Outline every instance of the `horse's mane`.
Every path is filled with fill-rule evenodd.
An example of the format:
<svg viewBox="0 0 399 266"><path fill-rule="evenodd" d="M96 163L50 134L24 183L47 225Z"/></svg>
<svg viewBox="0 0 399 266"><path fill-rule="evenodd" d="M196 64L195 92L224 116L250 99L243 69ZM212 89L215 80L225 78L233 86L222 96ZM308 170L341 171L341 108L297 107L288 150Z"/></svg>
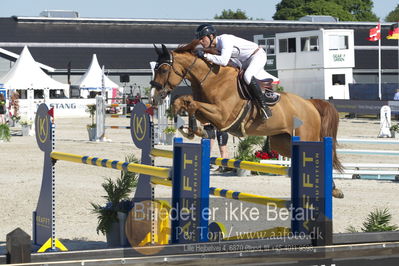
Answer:
<svg viewBox="0 0 399 266"><path fill-rule="evenodd" d="M195 39L190 42L191 43L179 45L178 48L175 49L174 52L179 53L189 52L192 53L200 43L198 39Z"/></svg>
<svg viewBox="0 0 399 266"><path fill-rule="evenodd" d="M187 52L191 53L195 52L193 51L199 48L196 47L200 46L200 41L197 39L195 39L190 42L191 43L179 45L178 48L177 48L173 51L177 53L182 53ZM214 48L205 48L204 51L208 53L214 54L218 54L218 51Z"/></svg>

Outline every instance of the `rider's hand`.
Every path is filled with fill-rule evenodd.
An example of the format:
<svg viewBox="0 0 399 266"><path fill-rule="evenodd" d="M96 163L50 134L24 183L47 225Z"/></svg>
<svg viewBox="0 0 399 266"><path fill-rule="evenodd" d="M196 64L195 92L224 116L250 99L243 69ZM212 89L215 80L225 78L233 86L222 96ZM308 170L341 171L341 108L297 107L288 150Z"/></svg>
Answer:
<svg viewBox="0 0 399 266"><path fill-rule="evenodd" d="M200 58L203 59L205 59L205 52L202 50L195 50L195 55Z"/></svg>

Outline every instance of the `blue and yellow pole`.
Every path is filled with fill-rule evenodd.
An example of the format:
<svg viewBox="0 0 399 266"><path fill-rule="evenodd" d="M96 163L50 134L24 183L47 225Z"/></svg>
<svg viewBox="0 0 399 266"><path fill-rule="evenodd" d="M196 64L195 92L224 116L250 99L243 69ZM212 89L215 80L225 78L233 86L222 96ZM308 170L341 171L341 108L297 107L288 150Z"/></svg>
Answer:
<svg viewBox="0 0 399 266"><path fill-rule="evenodd" d="M67 153L59 152L53 151L55 152L51 152L51 158L56 160L67 161L71 162L91 165L114 169L122 170L159 177L168 178L170 170L169 168L165 168L146 165L115 160L106 159L98 158L99 157L84 156Z"/></svg>
<svg viewBox="0 0 399 266"><path fill-rule="evenodd" d="M264 164L255 162L245 161L233 159L220 158L216 157L210 157L210 163L214 165L223 166L232 168L243 169L260 172L265 173L275 174L282 175L288 175L289 167L270 164ZM173 154L172 151L165 150L159 149L152 149L151 155L157 157L169 158L173 158Z"/></svg>
<svg viewBox="0 0 399 266"><path fill-rule="evenodd" d="M268 205L275 204L279 208L289 207L290 201L282 199L274 198L270 197L262 196L246 193L230 190L223 189L214 187L210 187L210 191L209 194L214 196L243 201L257 204L262 205ZM150 181L154 184L168 186L172 187L172 181L168 179L153 176Z"/></svg>

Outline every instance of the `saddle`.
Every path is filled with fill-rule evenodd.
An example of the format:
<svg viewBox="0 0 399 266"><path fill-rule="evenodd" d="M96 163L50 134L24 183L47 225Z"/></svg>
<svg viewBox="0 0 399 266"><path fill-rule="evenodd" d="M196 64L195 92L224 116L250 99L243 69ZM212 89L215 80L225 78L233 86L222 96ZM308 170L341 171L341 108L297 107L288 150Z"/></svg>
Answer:
<svg viewBox="0 0 399 266"><path fill-rule="evenodd" d="M226 131L231 134L237 137L242 137L246 136L246 134L244 126L247 119L249 113L251 113L254 107L252 102L253 98L250 93L248 86L245 81L243 77L244 70L240 70L237 80L238 90L241 98L247 100L247 102L242 108L239 114L233 123L225 128L221 129L221 131ZM257 80L258 84L264 93L265 98L274 99L267 101L267 105L274 105L280 100L280 96L272 98L275 93L273 91L273 79L266 79L264 80Z"/></svg>
<svg viewBox="0 0 399 266"><path fill-rule="evenodd" d="M271 106L275 105L280 99L280 97L275 97L271 101L270 96L271 96L275 93L273 87L273 79L268 78L263 80L256 79L257 83L264 93L265 98L269 98L267 102L268 105ZM244 70L240 70L238 77L237 82L239 93L241 97L242 98L246 100L252 100L253 98L250 93L249 90L248 86L245 81L243 76L244 74Z"/></svg>

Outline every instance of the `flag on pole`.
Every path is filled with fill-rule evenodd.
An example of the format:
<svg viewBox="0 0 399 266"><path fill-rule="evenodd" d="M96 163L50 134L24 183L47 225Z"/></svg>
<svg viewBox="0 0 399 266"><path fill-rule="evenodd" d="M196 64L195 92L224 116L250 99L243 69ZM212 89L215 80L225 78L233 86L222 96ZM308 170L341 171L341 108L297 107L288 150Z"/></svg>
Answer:
<svg viewBox="0 0 399 266"><path fill-rule="evenodd" d="M398 23L397 23L390 25L390 29L387 37L385 38L390 39L399 39L399 32Z"/></svg>
<svg viewBox="0 0 399 266"><path fill-rule="evenodd" d="M368 40L371 41L377 41L381 39L381 26L379 22L378 25L375 27L371 29L370 29L369 33L369 37Z"/></svg>

